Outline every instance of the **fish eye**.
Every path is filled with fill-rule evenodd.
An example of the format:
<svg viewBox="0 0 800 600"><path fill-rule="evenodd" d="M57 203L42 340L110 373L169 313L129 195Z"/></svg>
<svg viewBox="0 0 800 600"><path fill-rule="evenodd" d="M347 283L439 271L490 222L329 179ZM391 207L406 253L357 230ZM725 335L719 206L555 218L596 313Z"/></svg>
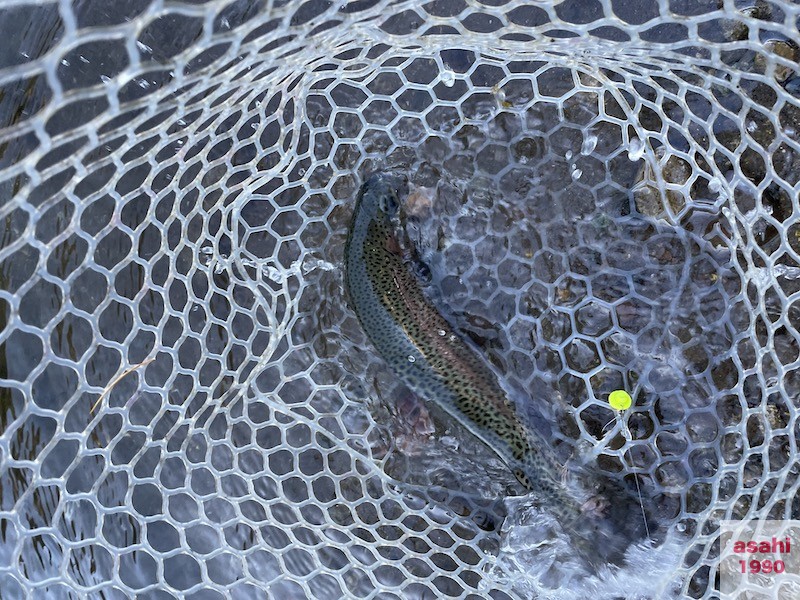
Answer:
<svg viewBox="0 0 800 600"><path fill-rule="evenodd" d="M399 204L396 196L393 191L385 194L381 196L379 204L381 210L388 215L391 216L395 215L399 209Z"/></svg>

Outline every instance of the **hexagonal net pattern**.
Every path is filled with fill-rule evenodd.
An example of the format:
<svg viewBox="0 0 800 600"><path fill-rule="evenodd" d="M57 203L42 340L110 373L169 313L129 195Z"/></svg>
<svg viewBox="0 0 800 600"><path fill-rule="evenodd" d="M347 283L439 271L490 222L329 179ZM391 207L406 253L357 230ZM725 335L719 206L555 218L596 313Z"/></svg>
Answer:
<svg viewBox="0 0 800 600"><path fill-rule="evenodd" d="M427 287L444 312L526 398L522 406L553 424L554 443L565 456L575 451L611 476L637 480L658 503L668 527L686 540L662 588L679 597L714 598L719 519L797 517L800 284L800 77L797 72L800 7L791 1L640 0L495 1L329 1L13 0L0 7L0 320L0 587L4 598L412 598L528 598L542 592L571 599L588 578L552 580L532 575L513 504L502 500L511 479L497 459L441 414L409 397L362 333L343 291L342 250L358 185L373 170L390 169L409 175L416 214L407 227L431 273ZM617 421L606 403L610 390L631 390L635 406ZM653 591L610 584L601 589L610 598Z"/></svg>

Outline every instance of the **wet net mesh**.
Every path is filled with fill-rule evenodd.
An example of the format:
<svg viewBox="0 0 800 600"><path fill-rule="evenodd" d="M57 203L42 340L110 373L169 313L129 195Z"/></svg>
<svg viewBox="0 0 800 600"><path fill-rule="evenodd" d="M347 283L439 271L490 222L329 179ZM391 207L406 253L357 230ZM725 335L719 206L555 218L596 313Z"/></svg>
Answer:
<svg viewBox="0 0 800 600"><path fill-rule="evenodd" d="M495 457L433 408L416 402L376 356L347 303L342 276L343 246L356 192L365 175L380 168L406 173L414 191L409 230L430 270L429 290L447 316L553 425L557 451L592 460L610 476L637 481L658 504L667 527L686 537L678 561L665 572L643 568L637 584L604 591L609 598L663 594L715 598L720 519L796 517L800 323L800 78L797 72L800 7L790 2L707 0L519 2L460 0L417 2L64 0L57 2L5 2L0 9L0 584L3 598L376 598L531 598L541 591L569 599L577 579L535 576L525 525L504 496L514 481ZM620 420L607 406L609 391L631 390L635 406Z"/></svg>

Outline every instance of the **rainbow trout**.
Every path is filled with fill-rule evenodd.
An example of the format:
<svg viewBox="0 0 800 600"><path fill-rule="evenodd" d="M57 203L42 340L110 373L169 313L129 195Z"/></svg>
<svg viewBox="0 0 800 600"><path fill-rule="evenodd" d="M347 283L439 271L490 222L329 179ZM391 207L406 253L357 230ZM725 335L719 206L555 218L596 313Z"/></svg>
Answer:
<svg viewBox="0 0 800 600"><path fill-rule="evenodd" d="M400 196L407 194L407 185L402 177L378 172L367 179L358 196L345 250L345 284L353 307L368 337L396 375L415 393L422 398L436 403L489 447L503 460L521 483L535 494L565 526L581 516L581 508L561 482L561 467L552 455L548 444L535 433L525 428L494 373L472 348L453 328L424 294L420 283L409 268L404 246L399 235Z"/></svg>

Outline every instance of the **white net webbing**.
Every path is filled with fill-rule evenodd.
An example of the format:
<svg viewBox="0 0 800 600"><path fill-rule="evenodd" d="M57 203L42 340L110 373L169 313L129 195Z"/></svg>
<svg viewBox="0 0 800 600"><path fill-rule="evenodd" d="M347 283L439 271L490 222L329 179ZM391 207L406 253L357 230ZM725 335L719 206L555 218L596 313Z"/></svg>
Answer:
<svg viewBox="0 0 800 600"><path fill-rule="evenodd" d="M413 2L85 0L5 1L0 8L0 595L4 598L476 598L581 597L592 584L598 597L717 597L715 540L721 519L797 517L800 368L800 74L800 5L787 1L692 0L436 1ZM342 292L342 253L354 197L364 176L379 168L408 173L424 215L412 233L431 269L430 287L449 317L554 424L561 453L574 448L609 474L638 481L659 504L665 527L686 537L678 561L633 563L627 575L598 582L562 564L542 574L531 528L503 492L511 480L497 459L435 412L415 404L371 349ZM609 391L629 389L636 400L623 428L606 405Z"/></svg>

